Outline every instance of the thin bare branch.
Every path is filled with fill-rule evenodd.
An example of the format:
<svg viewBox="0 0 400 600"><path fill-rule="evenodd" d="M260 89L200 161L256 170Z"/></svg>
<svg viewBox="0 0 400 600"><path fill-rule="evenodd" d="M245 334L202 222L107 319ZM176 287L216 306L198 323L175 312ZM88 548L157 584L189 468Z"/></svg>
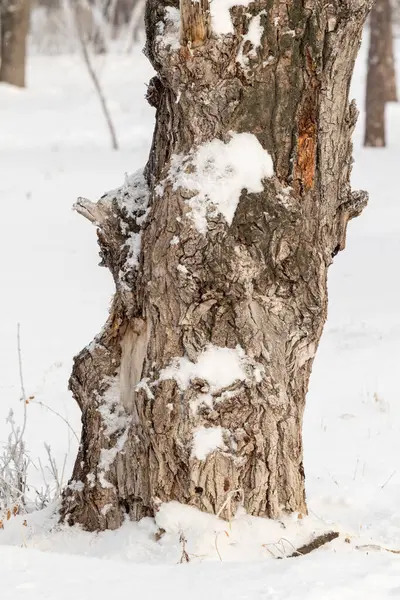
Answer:
<svg viewBox="0 0 400 600"><path fill-rule="evenodd" d="M96 73L94 69L90 58L84 33L80 20L77 14L78 3L72 10L76 29L84 60L90 76L97 93L101 106L109 131L112 143L112 147L115 151L119 149L115 128L113 123L111 117L103 91Z"/></svg>

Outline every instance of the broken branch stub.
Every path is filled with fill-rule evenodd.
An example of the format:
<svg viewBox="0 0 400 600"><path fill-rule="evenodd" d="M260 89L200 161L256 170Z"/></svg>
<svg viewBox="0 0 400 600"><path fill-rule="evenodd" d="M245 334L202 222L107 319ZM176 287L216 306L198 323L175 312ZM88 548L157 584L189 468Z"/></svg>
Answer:
<svg viewBox="0 0 400 600"><path fill-rule="evenodd" d="M180 4L181 14L181 42L182 46L188 46L191 48L196 48L203 45L210 33L210 21L209 0L181 0Z"/></svg>

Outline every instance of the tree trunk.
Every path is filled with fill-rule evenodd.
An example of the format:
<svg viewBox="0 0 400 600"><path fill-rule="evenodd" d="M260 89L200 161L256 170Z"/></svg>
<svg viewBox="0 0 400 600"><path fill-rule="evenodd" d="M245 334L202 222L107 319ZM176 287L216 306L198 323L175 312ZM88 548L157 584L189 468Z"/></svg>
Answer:
<svg viewBox="0 0 400 600"><path fill-rule="evenodd" d="M286 511L306 512L302 444L302 421L309 376L327 312L327 270L335 254L344 247L348 220L362 212L367 194L350 190L352 155L351 137L358 113L348 99L349 84L370 2L357 0L334 2L258 0L222 13L216 3L181 0L181 12L168 1L147 0L147 54L158 73L149 85L148 100L157 107L156 127L147 168L95 204L81 199L76 208L97 226L103 264L112 271L117 289L107 324L100 335L76 357L70 385L82 412L82 440L72 479L63 499L62 518L90 529L117 528L127 512L134 519L154 514L160 502L175 500L227 518L241 501L249 514L276 518Z"/></svg>
<svg viewBox="0 0 400 600"><path fill-rule="evenodd" d="M393 13L391 0L386 0L387 4L387 15L386 24L388 28L387 35L387 45L388 45L386 54L387 66L387 102L398 102L397 86L397 82L395 62L393 31Z"/></svg>
<svg viewBox="0 0 400 600"><path fill-rule="evenodd" d="M366 124L364 145L371 147L382 147L386 146L385 123L385 108L386 102L397 101L396 80L393 46L392 17L390 0L376 0L371 12L370 23L370 46L369 51L366 96Z"/></svg>
<svg viewBox="0 0 400 600"><path fill-rule="evenodd" d="M1 54L0 81L5 82L20 87L25 87L26 44L29 27L30 0L2 0L1 6Z"/></svg>

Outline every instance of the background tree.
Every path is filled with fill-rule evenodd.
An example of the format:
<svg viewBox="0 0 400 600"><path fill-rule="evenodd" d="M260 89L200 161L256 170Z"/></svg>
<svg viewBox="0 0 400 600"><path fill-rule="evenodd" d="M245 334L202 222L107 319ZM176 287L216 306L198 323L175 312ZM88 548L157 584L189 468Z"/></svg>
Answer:
<svg viewBox="0 0 400 600"><path fill-rule="evenodd" d="M358 112L348 98L349 85L370 1L350 0L329 3L299 0L258 0L225 12L206 0L181 0L181 11L169 0L147 0L147 54L158 73L149 86L148 99L157 109L156 127L147 168L129 179L121 189L103 197L97 204L80 199L76 208L97 226L103 262L112 272L117 289L107 322L99 336L76 357L70 384L82 412L82 439L72 479L64 496L62 516L69 523L80 523L87 529L117 528L127 512L134 519L153 514L160 502L174 500L226 517L233 513L239 500L250 514L276 518L284 511L306 512L302 443L302 421L309 376L327 313L327 270L337 252L345 247L347 221L361 213L367 194L350 190L352 154L351 138Z"/></svg>
<svg viewBox="0 0 400 600"><path fill-rule="evenodd" d="M0 8L1 20L1 52L0 81L8 83L20 87L25 87L25 71L27 38L29 27L30 0L1 0Z"/></svg>
<svg viewBox="0 0 400 600"><path fill-rule="evenodd" d="M385 35L388 45L386 54L387 66L387 102L397 102L398 100L396 71L394 47L394 42L393 33L395 22L395 17L393 13L392 0L387 0L387 17L386 21L387 27L387 34Z"/></svg>
<svg viewBox="0 0 400 600"><path fill-rule="evenodd" d="M396 78L393 45L393 35L392 10L390 0L376 0L371 12L370 23L370 46L369 51L366 96L366 111L365 146L382 147L386 145L385 124L385 107L387 102L397 101Z"/></svg>

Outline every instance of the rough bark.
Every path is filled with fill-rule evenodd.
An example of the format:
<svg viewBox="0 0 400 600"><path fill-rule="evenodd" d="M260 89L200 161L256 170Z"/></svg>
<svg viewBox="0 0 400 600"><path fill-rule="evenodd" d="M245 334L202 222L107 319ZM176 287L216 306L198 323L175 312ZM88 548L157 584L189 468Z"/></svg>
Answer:
<svg viewBox="0 0 400 600"><path fill-rule="evenodd" d="M376 147L384 147L386 143L385 120L385 107L387 102L397 101L396 80L393 46L391 0L376 0L371 12L370 23L370 40L366 94L366 109L365 146Z"/></svg>
<svg viewBox="0 0 400 600"><path fill-rule="evenodd" d="M26 42L29 28L30 0L2 0L0 4L1 20L1 52L0 81L5 82L20 87L25 87Z"/></svg>
<svg viewBox="0 0 400 600"><path fill-rule="evenodd" d="M358 112L348 98L350 80L370 2L354 0L336 2L261 0L231 10L234 33L215 35L212 25L204 27L207 36L198 40L183 13L182 33L177 26L174 2L147 0L147 54L158 73L149 86L148 100L157 107L156 129L145 175L148 193L138 175L123 188L102 198L96 205L81 199L77 209L97 225L103 263L112 271L117 289L108 322L99 337L76 357L70 386L82 410L82 440L72 479L63 499L62 517L69 523L79 523L88 529L117 528L127 512L134 519L154 514L160 502L176 500L222 516L233 514L239 501L250 514L277 517L286 511L306 512L302 447L302 421L309 376L327 312L327 270L335 254L344 248L348 220L361 213L367 194L350 190L352 155L351 137ZM205 232L195 229L190 203L196 202L196 191L176 182L180 175L192 173L195 149L215 139L229 143L234 133L252 135L273 159L274 175L264 180L261 193L243 190L231 224L216 210L208 206ZM197 376L180 386L168 368L183 358L195 364L209 348L237 349L246 375L219 389ZM222 433L221 445L199 460L192 448L196 431L218 427ZM248 34L255 18L262 31L259 45L253 43ZM142 236L139 262L129 260L129 249ZM201 22L210 24L208 12Z"/></svg>

